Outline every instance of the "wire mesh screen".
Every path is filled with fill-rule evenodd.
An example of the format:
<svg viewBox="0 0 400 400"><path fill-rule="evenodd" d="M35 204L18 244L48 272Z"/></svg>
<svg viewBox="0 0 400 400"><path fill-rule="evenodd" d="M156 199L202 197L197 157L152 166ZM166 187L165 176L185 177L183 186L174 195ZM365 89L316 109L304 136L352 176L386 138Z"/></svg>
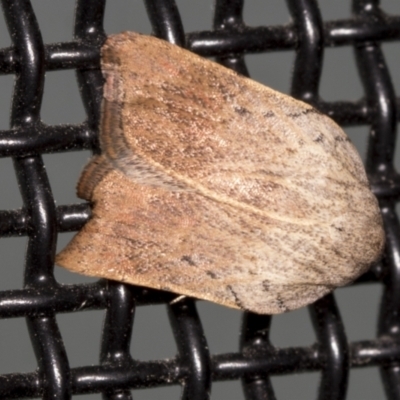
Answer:
<svg viewBox="0 0 400 400"><path fill-rule="evenodd" d="M357 0L339 3L352 11L347 18L336 20L322 14L317 0L286 0L285 5L291 18L289 23L248 26L243 19L244 6L255 7L255 2L240 0L216 0L209 30L185 31L180 4L170 0L150 0L132 3L138 8L144 5L154 34L206 57L210 57L244 75L250 75L245 56L286 51L294 56L293 74L289 91L295 97L310 103L345 127L365 126L369 131L365 163L373 191L379 199L385 226L387 241L384 258L350 288L350 298L357 296L357 288L368 284L383 287L376 336L369 340L350 340L347 327L341 316L346 310L337 306L335 295L329 295L309 307L315 339L310 345L278 347L270 340L271 324L277 317L241 313L241 329L234 333L227 322L221 320L217 330L221 336L240 336L238 351L213 353L197 309L201 305L190 298L171 305L172 294L103 280L64 284L54 277L54 262L58 233L79 231L91 215L88 203L67 204L62 198L55 201L54 188L43 160L51 152L58 158L65 154L63 169L73 168L72 152L84 150L99 151L98 126L102 86L102 77L99 68L99 50L105 39L104 18L106 2L99 0L78 0L75 5L74 39L60 43L44 40L43 26L29 0L2 0L3 13L12 44L0 49L0 70L3 76L15 76L9 127L0 131L0 157L12 160L22 200L21 208L0 210L0 233L3 238L27 237L27 248L19 247L19 254L25 254L23 284L0 291L0 312L3 333L12 321L25 318L38 369L30 371L12 371L0 375L0 398L23 398L66 399L80 395L101 395L106 399L137 399L134 391L174 385L182 391L180 398L192 400L214 398L218 382L241 382L243 393L236 392L228 398L253 400L289 398L306 399L308 395L299 391L292 397L283 397L276 391L274 377L310 372L318 373L318 383L312 395L319 399L348 399L349 375L357 368L378 367L383 388L382 395L389 399L400 399L399 297L400 293L400 227L396 212L400 181L394 165L398 99L392 82L396 79L397 69L390 75L382 47L385 42L400 40L400 16L390 15L378 1ZM131 351L131 332L139 322L135 316L144 305L164 305L178 353L166 359L138 360ZM45 82L55 70L76 70L77 83L87 115L84 123L57 125L41 121ZM73 366L60 326L61 314L105 311L98 362L94 365ZM352 47L355 55L357 76L362 83L363 93L358 100L325 101L320 94L321 77L330 47ZM13 272L1 256L3 282ZM273 16L278 4L266 2L269 13ZM84 324L75 327L78 336L84 334ZM7 197L9 188L2 184L2 196ZM115 2L110 0L106 5L111 14ZM22 344L12 349L13 354L26 347ZM119 28L137 30L135 24ZM197 1L189 2L194 13ZM369 316L373 310L367 309L362 312Z"/></svg>

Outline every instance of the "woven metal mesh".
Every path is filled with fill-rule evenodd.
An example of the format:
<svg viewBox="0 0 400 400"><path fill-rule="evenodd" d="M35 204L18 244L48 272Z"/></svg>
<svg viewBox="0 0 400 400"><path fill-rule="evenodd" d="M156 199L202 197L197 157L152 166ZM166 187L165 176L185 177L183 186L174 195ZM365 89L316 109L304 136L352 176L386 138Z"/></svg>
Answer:
<svg viewBox="0 0 400 400"><path fill-rule="evenodd" d="M381 41L400 40L400 17L384 14L378 1L357 0L352 2L353 14L347 20L323 21L316 0L286 0L293 21L287 25L249 27L244 24L242 16L244 2L237 0L216 0L212 31L185 33L178 8L172 0L149 0L145 3L154 34L207 57L213 56L220 62L247 76L244 54L281 50L296 51L291 90L292 95L311 103L344 126L368 125L370 129L366 166L372 187L380 202L387 236L387 247L384 259L360 279L356 284L382 283L384 287L376 339L349 343L333 294L309 307L317 341L313 346L277 348L269 340L271 317L244 313L240 346L238 353L210 354L195 302L189 299L166 307L178 350L176 358L144 362L133 359L130 353L130 340L136 306L151 304L168 304L172 298L169 294L101 280L92 284L60 285L53 276L53 268L57 233L80 230L91 214L87 203L56 206L42 158L43 154L87 149L98 153L97 131L102 81L99 65L99 49L105 38L103 23L105 0L77 0L73 42L45 45L32 6L28 0L2 0L3 11L12 41L12 47L0 49L0 73L16 75L12 101L10 129L0 131L0 157L12 157L23 202L22 209L0 211L0 233L3 237L28 236L23 289L0 291L0 318L25 317L38 365L38 371L0 375L0 398L24 398L67 399L76 394L101 393L105 399L132 399L130 389L178 384L183 386L182 399L207 399L213 382L225 380L242 380L245 399L276 399L269 376L306 371L321 372L321 380L316 397L320 399L345 399L350 369L378 365L387 399L400 399L399 341L400 269L399 252L400 228L395 208L400 188L400 180L394 168L394 156L398 102L381 48ZM102 335L99 365L70 368L67 354L56 318L58 313L71 313L86 310L107 310ZM86 122L78 125L44 125L40 118L45 71L76 68L79 87L87 115ZM325 47L354 45L359 74L365 94L360 101L324 102L318 94Z"/></svg>

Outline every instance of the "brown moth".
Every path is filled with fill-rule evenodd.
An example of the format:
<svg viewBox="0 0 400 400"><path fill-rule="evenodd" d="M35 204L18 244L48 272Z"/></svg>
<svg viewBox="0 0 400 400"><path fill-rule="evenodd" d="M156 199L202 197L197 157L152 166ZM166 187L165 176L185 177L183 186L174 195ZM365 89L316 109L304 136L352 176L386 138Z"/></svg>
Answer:
<svg viewBox="0 0 400 400"><path fill-rule="evenodd" d="M93 217L57 257L57 263L70 270L85 274L168 291L262 314L275 314L308 305L338 286L347 284L364 272L379 256L385 243L382 222L376 199L370 190L365 172L358 154L346 135L333 121L309 105L273 90L215 63L159 39L130 32L108 37L102 51L102 69L105 79L100 132L102 155L93 157L83 172L78 185L78 196L93 204Z"/></svg>

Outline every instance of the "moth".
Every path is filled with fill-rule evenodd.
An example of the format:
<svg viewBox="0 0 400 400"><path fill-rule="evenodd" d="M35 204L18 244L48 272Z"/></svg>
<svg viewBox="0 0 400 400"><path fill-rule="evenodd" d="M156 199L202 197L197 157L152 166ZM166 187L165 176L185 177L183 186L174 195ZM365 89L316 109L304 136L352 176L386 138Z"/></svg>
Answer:
<svg viewBox="0 0 400 400"><path fill-rule="evenodd" d="M78 184L78 196L92 203L92 217L55 260L59 265L79 273L167 291L261 314L276 314L308 305L339 286L348 284L364 272L380 255L384 245L384 233L377 201L370 189L360 157L347 136L332 120L307 104L273 90L228 69L160 39L131 32L125 32L108 38L101 51L101 66L105 81L100 128L101 155L93 157L84 170Z"/></svg>

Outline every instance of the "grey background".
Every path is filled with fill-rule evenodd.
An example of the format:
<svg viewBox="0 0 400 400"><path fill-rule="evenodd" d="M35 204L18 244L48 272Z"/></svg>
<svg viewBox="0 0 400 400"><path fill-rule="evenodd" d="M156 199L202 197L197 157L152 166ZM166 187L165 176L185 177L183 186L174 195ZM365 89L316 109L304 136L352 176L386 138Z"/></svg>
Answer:
<svg viewBox="0 0 400 400"><path fill-rule="evenodd" d="M335 293L345 325L349 341L370 339L376 336L376 320L382 288L378 283L356 287L339 289ZM169 325L164 306L138 307L132 339L132 354L135 359L148 360L172 357L176 354L176 347ZM68 354L71 368L98 363L100 335L104 311L57 315ZM41 119L47 124L78 123L86 119L73 71L47 72ZM326 49L320 95L327 100L355 100L362 97L363 91L356 69L352 48ZM0 374L33 371L37 366L24 319L0 320ZM240 312L206 302L197 302L209 345L212 354L237 351L241 316ZM81 170L90 156L90 152L71 152L43 156L57 205L81 202L75 195L75 186ZM74 0L33 0L33 4L45 43L68 41L72 38ZM248 68L254 79L283 92L289 92L294 52L289 51L247 56ZM274 317L272 325L272 343L278 347L311 345L316 339L306 308L290 313ZM104 24L108 34L130 29L149 34L151 29L141 0L108 0ZM0 290L22 288L24 254L27 240L22 237L0 240L0 265L1 271ZM301 400L316 398L320 373L305 373L271 378L278 399ZM245 22L251 26L287 23L290 19L285 1L246 0L245 5ZM351 370L348 394L349 400L375 400L385 398L377 368ZM186 32L211 28L213 2L208 0L177 0ZM10 159L0 159L0 209L7 210L22 207L22 202ZM0 76L0 129L8 129L10 103L14 76ZM351 1L319 0L324 21L350 17ZM213 383L212 400L244 399L239 381ZM180 386L133 391L135 400L156 399L179 399ZM383 44L397 94L400 86L400 74L396 73L400 57L399 42ZM367 126L345 129L364 157L368 130ZM57 280L64 283L75 283L95 281L55 267ZM400 14L400 2L396 0L381 1L383 9L390 13ZM11 42L1 14L0 19L0 47L9 46ZM63 248L73 234L60 234L57 249ZM101 399L100 394L75 397L74 399ZM395 157L398 168L400 157Z"/></svg>

